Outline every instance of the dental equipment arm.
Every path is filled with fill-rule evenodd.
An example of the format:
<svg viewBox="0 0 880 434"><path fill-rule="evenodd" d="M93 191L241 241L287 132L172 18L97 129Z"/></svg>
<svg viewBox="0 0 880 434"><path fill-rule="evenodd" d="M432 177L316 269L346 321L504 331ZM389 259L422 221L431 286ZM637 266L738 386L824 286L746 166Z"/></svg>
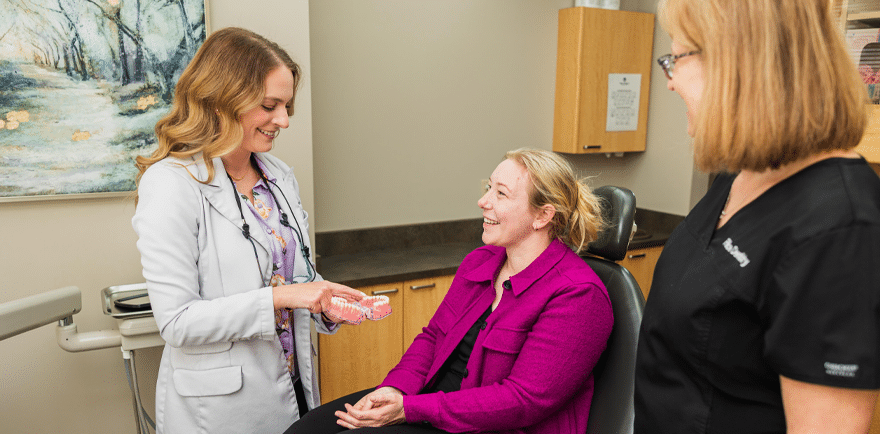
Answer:
<svg viewBox="0 0 880 434"><path fill-rule="evenodd" d="M0 341L51 323L57 321L56 337L59 345L63 349L70 352L76 352L115 347L121 346L121 336L117 330L111 330L81 333L77 333L77 327L73 320L73 315L81 311L81 292L77 287L71 286L54 290L28 297L0 304Z"/></svg>

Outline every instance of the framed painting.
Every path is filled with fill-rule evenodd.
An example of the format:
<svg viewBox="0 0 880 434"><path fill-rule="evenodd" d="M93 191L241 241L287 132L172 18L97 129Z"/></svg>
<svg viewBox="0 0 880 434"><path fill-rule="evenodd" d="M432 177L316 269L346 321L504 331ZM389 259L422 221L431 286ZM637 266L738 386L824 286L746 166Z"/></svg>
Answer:
<svg viewBox="0 0 880 434"><path fill-rule="evenodd" d="M0 0L0 105L0 201L69 198L127 194L135 189L136 168L133 161L136 156L150 154L155 148L154 125L169 110L178 77L209 33L207 0Z"/></svg>

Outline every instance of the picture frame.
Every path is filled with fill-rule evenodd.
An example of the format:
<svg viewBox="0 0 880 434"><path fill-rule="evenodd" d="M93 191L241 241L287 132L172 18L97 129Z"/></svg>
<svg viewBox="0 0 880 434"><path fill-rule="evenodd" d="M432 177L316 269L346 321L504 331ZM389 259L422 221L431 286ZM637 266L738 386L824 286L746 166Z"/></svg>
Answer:
<svg viewBox="0 0 880 434"><path fill-rule="evenodd" d="M169 111L178 78L210 32L208 0L6 0L4 12L0 17L0 202L54 199L72 199L130 195L136 187L135 156L151 154L156 145L154 126Z"/></svg>

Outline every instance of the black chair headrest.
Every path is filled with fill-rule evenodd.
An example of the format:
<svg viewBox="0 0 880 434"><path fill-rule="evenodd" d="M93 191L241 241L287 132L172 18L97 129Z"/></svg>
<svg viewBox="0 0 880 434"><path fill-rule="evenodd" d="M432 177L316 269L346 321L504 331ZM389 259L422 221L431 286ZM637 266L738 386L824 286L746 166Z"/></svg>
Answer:
<svg viewBox="0 0 880 434"><path fill-rule="evenodd" d="M602 207L602 214L606 227L598 236L597 240L588 245L587 253L613 261L618 261L625 257L634 227L634 218L636 207L636 197L629 189L613 186L602 186L593 190L594 194L599 197Z"/></svg>

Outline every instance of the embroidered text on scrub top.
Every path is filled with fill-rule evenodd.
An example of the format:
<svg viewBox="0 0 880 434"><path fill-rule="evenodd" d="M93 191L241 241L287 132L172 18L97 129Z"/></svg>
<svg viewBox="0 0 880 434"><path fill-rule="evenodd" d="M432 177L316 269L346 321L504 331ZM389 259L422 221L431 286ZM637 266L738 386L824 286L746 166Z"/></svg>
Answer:
<svg viewBox="0 0 880 434"><path fill-rule="evenodd" d="M834 376L847 377L855 377L859 367L857 364L841 364L837 363L825 362L824 365L826 372L826 374Z"/></svg>
<svg viewBox="0 0 880 434"><path fill-rule="evenodd" d="M740 267L744 267L750 263L749 259L745 253L739 250L738 246L734 245L731 238L727 238L723 243L723 247L740 263Z"/></svg>

